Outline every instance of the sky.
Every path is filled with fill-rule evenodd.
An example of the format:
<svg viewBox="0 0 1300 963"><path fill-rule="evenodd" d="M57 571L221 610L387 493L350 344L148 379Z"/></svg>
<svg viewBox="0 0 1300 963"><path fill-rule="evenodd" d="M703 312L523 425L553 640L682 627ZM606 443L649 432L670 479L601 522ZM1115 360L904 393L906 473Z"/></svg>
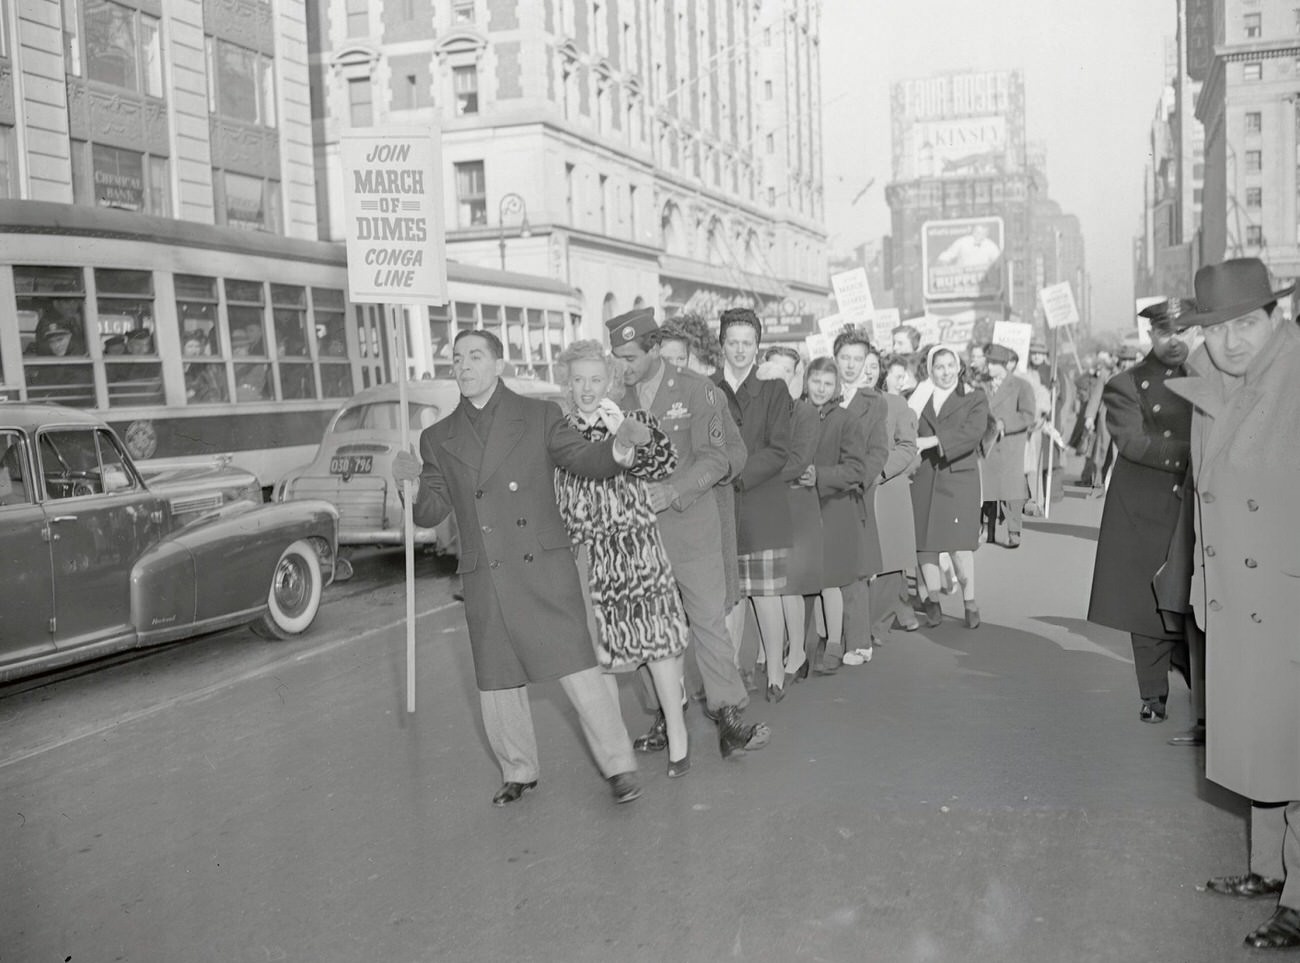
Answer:
<svg viewBox="0 0 1300 963"><path fill-rule="evenodd" d="M824 170L827 220L831 252L847 251L866 240L890 233L890 219L883 189L891 178L890 86L896 80L970 69L1020 69L1026 82L1026 138L1046 144L1048 195L1081 220L1093 296L1093 323L1096 330L1123 329L1133 324L1132 243L1142 211L1144 166L1149 156L1149 130L1164 83L1165 40L1176 32L1176 0L821 0L821 49ZM852 198L874 177L876 183L851 207Z"/></svg>

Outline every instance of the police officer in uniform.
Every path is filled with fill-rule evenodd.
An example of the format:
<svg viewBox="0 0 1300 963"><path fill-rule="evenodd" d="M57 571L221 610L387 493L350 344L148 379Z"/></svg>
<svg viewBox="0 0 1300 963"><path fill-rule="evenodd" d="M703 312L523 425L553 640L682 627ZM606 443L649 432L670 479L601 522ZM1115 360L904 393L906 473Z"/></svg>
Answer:
<svg viewBox="0 0 1300 963"><path fill-rule="evenodd" d="M720 393L707 378L667 365L660 357L657 326L653 310L644 308L616 316L607 322L613 354L628 364L625 380L628 390L621 404L627 410L644 409L655 417L678 451L677 469L664 481L648 483L652 505L658 513L660 530L692 630L696 659L704 685L708 714L718 722L721 756L728 758L765 746L771 736L766 724L742 724L740 712L748 700L725 625L724 604L726 589L721 548L722 541L713 485L732 470L727 455L725 416ZM664 717L658 710L651 730L633 744L642 751L655 751L667 745ZM647 691L648 702L655 708L653 693Z"/></svg>
<svg viewBox="0 0 1300 963"><path fill-rule="evenodd" d="M1117 460L1107 494L1098 541L1088 620L1130 633L1141 703L1139 718L1153 724L1165 720L1169 670L1174 660L1186 673L1188 660L1185 625L1167 628L1158 608L1151 580L1164 563L1181 512L1190 455L1191 405L1166 386L1167 379L1184 377L1189 345L1177 335L1177 319L1191 308L1188 303L1172 298L1140 312L1151 320L1152 349L1141 362L1110 378L1102 394L1107 430L1117 449Z"/></svg>

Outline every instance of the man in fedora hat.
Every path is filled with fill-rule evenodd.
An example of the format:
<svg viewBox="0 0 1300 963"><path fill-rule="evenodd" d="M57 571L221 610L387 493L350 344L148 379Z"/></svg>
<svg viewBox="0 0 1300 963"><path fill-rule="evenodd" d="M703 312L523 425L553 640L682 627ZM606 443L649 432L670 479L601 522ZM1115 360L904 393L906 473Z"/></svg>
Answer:
<svg viewBox="0 0 1300 963"><path fill-rule="evenodd" d="M1139 364L1112 377L1103 390L1103 405L1108 429L1117 450L1116 465L1106 499L1098 538L1088 620L1130 633L1141 704L1138 717L1149 724L1165 721L1171 664L1187 667L1185 624L1166 625L1152 590L1152 579L1163 564L1181 513L1182 499L1191 495L1185 483L1190 459L1191 405L1167 387L1169 379L1187 376L1188 343L1179 333L1178 320L1195 306L1176 297L1148 307L1139 313L1151 321L1152 348Z"/></svg>
<svg viewBox="0 0 1300 963"><path fill-rule="evenodd" d="M1275 291L1262 261L1246 257L1199 269L1194 280L1198 311L1180 323L1200 326L1206 339L1187 362L1193 376L1168 380L1167 387L1192 403L1191 452L1196 491L1196 551L1191 596L1196 619L1206 634L1206 777L1252 800L1249 871L1244 875L1216 877L1206 884L1211 891L1241 898L1280 897L1274 916L1245 938L1253 948L1300 948L1300 633L1300 363L1300 329L1284 317L1277 304L1295 285Z"/></svg>

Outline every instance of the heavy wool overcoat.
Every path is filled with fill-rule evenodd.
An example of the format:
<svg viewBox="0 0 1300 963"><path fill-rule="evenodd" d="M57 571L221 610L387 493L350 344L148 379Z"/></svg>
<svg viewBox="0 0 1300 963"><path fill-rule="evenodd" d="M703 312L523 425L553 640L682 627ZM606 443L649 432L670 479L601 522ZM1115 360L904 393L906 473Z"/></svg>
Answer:
<svg viewBox="0 0 1300 963"><path fill-rule="evenodd" d="M861 556L864 538L851 536L863 523L864 513L862 507L866 444L864 420L835 404L819 412L820 428L813 463L817 466L816 493L819 497L822 526L824 533L822 587L842 587L860 579L864 567Z"/></svg>
<svg viewBox="0 0 1300 963"><path fill-rule="evenodd" d="M1037 407L1032 386L1022 377L1008 373L995 391L988 391L990 418L1003 423L1003 435L987 445L981 469L984 501L1024 500L1029 495L1025 473L1025 450L1029 428L1037 422Z"/></svg>
<svg viewBox="0 0 1300 963"><path fill-rule="evenodd" d="M1152 579L1165 562L1185 496L1184 481L1190 456L1191 404L1168 388L1168 380L1188 373L1181 367L1169 367L1150 354L1136 366L1113 377L1102 392L1108 430L1119 452L1107 494L1098 538L1088 616L1088 621L1153 638L1182 638L1182 632L1168 632L1158 609Z"/></svg>
<svg viewBox="0 0 1300 963"><path fill-rule="evenodd" d="M1166 384L1193 404L1191 445L1196 494L1196 549L1192 601L1198 624L1206 631L1207 778L1259 802L1300 801L1300 328L1285 320L1235 384L1212 366L1202 345L1187 364L1196 376L1169 380Z"/></svg>
<svg viewBox="0 0 1300 963"><path fill-rule="evenodd" d="M862 423L863 455L863 497L856 502L861 514L861 542L860 549L861 577L866 578L885 570L882 554L881 523L876 510L875 493L890 453L888 430L888 404L882 393L870 388L858 388L842 406L847 413Z"/></svg>
<svg viewBox="0 0 1300 963"><path fill-rule="evenodd" d="M881 551L881 572L901 571L914 567L916 563L915 529L911 496L911 477L921 461L917 448L917 418L903 397L885 393L884 398L887 404L886 434L890 446L887 459L874 492L875 516L878 526Z"/></svg>
<svg viewBox="0 0 1300 963"><path fill-rule="evenodd" d="M720 371L713 376L714 383L727 397L731 414L740 430L748 455L744 467L735 479L738 552L743 555L770 549L789 549L792 542L792 527L786 485L782 478L790 450L792 400L784 380L759 380L754 368L734 392Z"/></svg>
<svg viewBox="0 0 1300 963"><path fill-rule="evenodd" d="M982 389L971 389L959 384L936 413L933 398L926 402L918 421L918 438L937 437L940 445L922 451L922 460L912 481L912 494L917 550L921 552L946 552L977 549L982 501L978 449L990 423L987 396Z"/></svg>
<svg viewBox="0 0 1300 963"><path fill-rule="evenodd" d="M432 527L454 510L457 518L466 615L479 690L495 690L555 679L596 665L571 541L557 504L552 477L557 466L577 475L601 478L614 476L622 470L612 457L612 441L591 443L572 427L554 402L521 397L499 383L497 406L487 438L480 440L465 410L470 403L463 398L452 414L423 431L419 446L424 465L414 509L415 524Z"/></svg>

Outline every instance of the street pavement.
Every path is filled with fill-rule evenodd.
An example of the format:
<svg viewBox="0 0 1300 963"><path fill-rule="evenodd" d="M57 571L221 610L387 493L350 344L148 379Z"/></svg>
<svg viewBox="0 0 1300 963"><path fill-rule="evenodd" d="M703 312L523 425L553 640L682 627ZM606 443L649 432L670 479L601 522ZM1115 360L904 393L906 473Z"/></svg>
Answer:
<svg viewBox="0 0 1300 963"><path fill-rule="evenodd" d="M40 684L0 690L0 963L387 961L1228 961L1250 957L1239 942L1273 907L1204 893L1208 876L1246 870L1245 804L1204 781L1202 751L1167 747L1165 739L1190 725L1187 690L1174 679L1168 723L1142 725L1127 636L1084 622L1101 501L1073 496L1054 506L1051 520L1030 520L1022 549L982 548L976 557L983 628L965 630L957 596L950 596L941 628L892 634L871 663L796 685L778 706L756 699L746 716L772 725L771 746L736 762L719 759L714 727L691 707L692 773L669 782L663 754L641 758L645 795L632 805L616 806L586 752L573 712L555 683L532 688L543 767L539 789L503 810L488 804L500 781L482 734L464 623L446 560L420 559L417 714L405 713L403 602L399 552L360 556L355 581L332 587L314 630L290 643L266 643L239 629ZM649 722L625 679L623 709L633 735Z"/></svg>

